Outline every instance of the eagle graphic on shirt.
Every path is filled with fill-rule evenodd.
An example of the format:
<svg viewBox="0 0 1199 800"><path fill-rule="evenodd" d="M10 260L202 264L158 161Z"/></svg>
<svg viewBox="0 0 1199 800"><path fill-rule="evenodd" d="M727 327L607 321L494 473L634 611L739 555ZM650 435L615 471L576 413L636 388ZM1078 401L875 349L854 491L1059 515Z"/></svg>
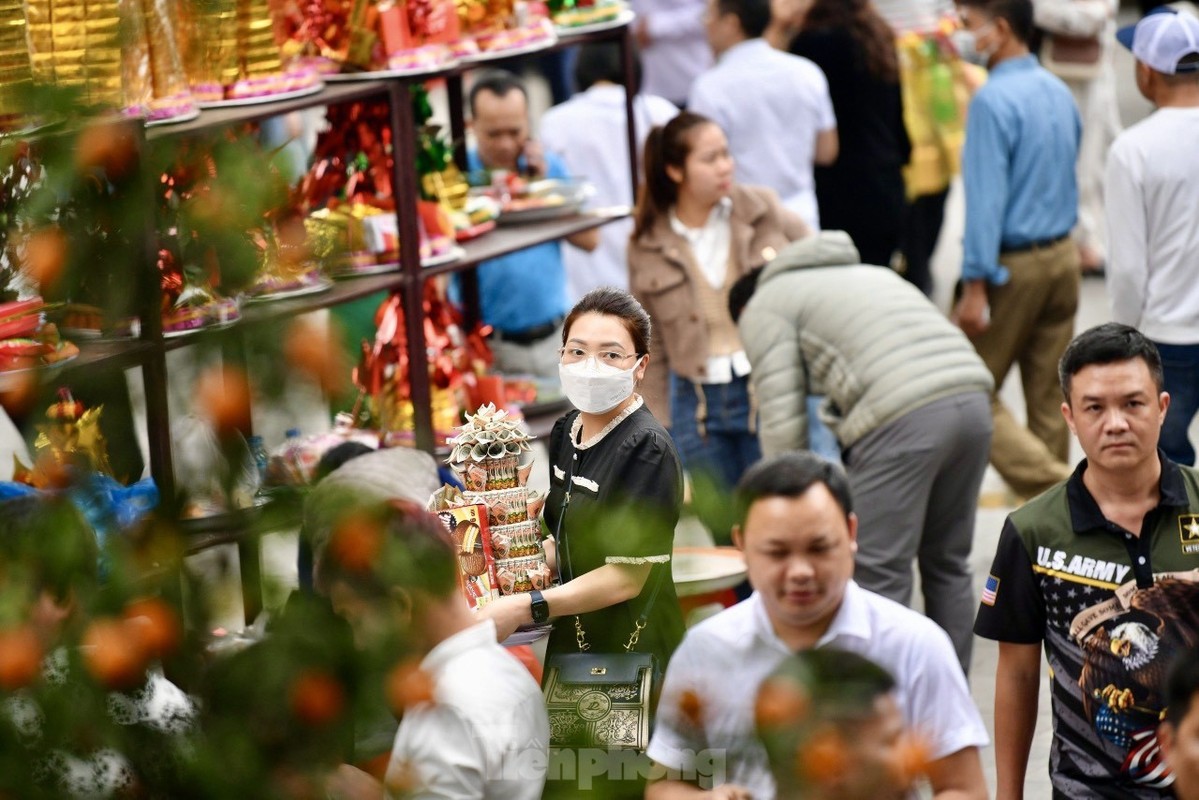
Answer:
<svg viewBox="0 0 1199 800"><path fill-rule="evenodd" d="M1128 596L1127 606L1078 638L1085 659L1079 679L1085 713L1099 735L1127 753L1122 769L1135 783L1162 788L1171 784L1173 779L1162 759L1156 733L1163 709L1161 690L1165 675L1177 654L1199 643L1199 582L1163 576L1152 587L1135 589Z"/></svg>

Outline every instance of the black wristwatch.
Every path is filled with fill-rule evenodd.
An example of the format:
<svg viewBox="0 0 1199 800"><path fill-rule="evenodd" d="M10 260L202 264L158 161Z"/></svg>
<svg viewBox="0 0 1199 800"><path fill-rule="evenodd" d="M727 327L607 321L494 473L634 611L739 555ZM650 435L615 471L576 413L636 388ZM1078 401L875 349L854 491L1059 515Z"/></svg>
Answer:
<svg viewBox="0 0 1199 800"><path fill-rule="evenodd" d="M539 590L534 590L529 593L531 600L531 609L532 619L534 623L539 625L548 622L550 616L548 603Z"/></svg>

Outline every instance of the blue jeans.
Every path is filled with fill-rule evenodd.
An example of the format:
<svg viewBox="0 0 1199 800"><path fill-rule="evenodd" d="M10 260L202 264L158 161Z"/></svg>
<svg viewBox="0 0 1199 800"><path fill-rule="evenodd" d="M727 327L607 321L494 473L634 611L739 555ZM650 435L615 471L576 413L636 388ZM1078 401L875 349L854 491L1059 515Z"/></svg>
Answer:
<svg viewBox="0 0 1199 800"><path fill-rule="evenodd" d="M1188 430L1199 408L1199 345L1180 345L1155 343L1160 353L1164 369L1165 387L1171 398L1165 421L1161 430L1160 445L1167 456L1176 463L1193 466L1195 462L1195 451L1188 437Z"/></svg>
<svg viewBox="0 0 1199 800"><path fill-rule="evenodd" d="M670 380L671 433L684 468L694 477L699 473L705 473L723 489L732 490L746 469L762 457L756 431L756 409L751 403L748 377L737 378L726 384L695 384L672 373Z"/></svg>

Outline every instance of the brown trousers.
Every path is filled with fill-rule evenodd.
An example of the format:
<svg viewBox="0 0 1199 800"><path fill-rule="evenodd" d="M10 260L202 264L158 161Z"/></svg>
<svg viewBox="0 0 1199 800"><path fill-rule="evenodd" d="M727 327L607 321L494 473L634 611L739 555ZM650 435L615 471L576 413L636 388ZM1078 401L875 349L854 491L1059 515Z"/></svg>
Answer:
<svg viewBox="0 0 1199 800"><path fill-rule="evenodd" d="M990 461L1014 492L1029 498L1068 477L1072 469L1068 466L1070 434L1060 409L1062 398L1057 371L1058 361L1073 336L1074 321L1079 301L1080 275L1077 252L1074 242L1068 239L1050 246L1005 254L1000 260L1010 273L1010 280L1005 285L987 285L991 319L989 329L971 341L993 375L996 388L991 400L994 425ZM1027 428L1021 425L999 398L999 390L1014 363L1019 365L1027 414Z"/></svg>

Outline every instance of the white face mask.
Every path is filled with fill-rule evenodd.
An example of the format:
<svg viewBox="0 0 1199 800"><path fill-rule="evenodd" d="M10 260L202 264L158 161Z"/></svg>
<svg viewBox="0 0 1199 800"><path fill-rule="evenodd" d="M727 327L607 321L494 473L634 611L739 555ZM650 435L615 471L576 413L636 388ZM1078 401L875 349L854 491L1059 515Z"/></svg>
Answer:
<svg viewBox="0 0 1199 800"><path fill-rule="evenodd" d="M635 371L641 363L641 358L627 371L612 366L600 364L593 357L581 362L559 365L559 375L564 394L576 408L585 413L600 414L611 410L630 397L633 393L635 381Z"/></svg>
<svg viewBox="0 0 1199 800"><path fill-rule="evenodd" d="M971 31L963 28L953 31L951 38L952 43L962 59L968 63L983 67L987 67L991 58L994 54L994 48L987 50L981 50L977 48L978 35L990 27L990 23L975 31Z"/></svg>

